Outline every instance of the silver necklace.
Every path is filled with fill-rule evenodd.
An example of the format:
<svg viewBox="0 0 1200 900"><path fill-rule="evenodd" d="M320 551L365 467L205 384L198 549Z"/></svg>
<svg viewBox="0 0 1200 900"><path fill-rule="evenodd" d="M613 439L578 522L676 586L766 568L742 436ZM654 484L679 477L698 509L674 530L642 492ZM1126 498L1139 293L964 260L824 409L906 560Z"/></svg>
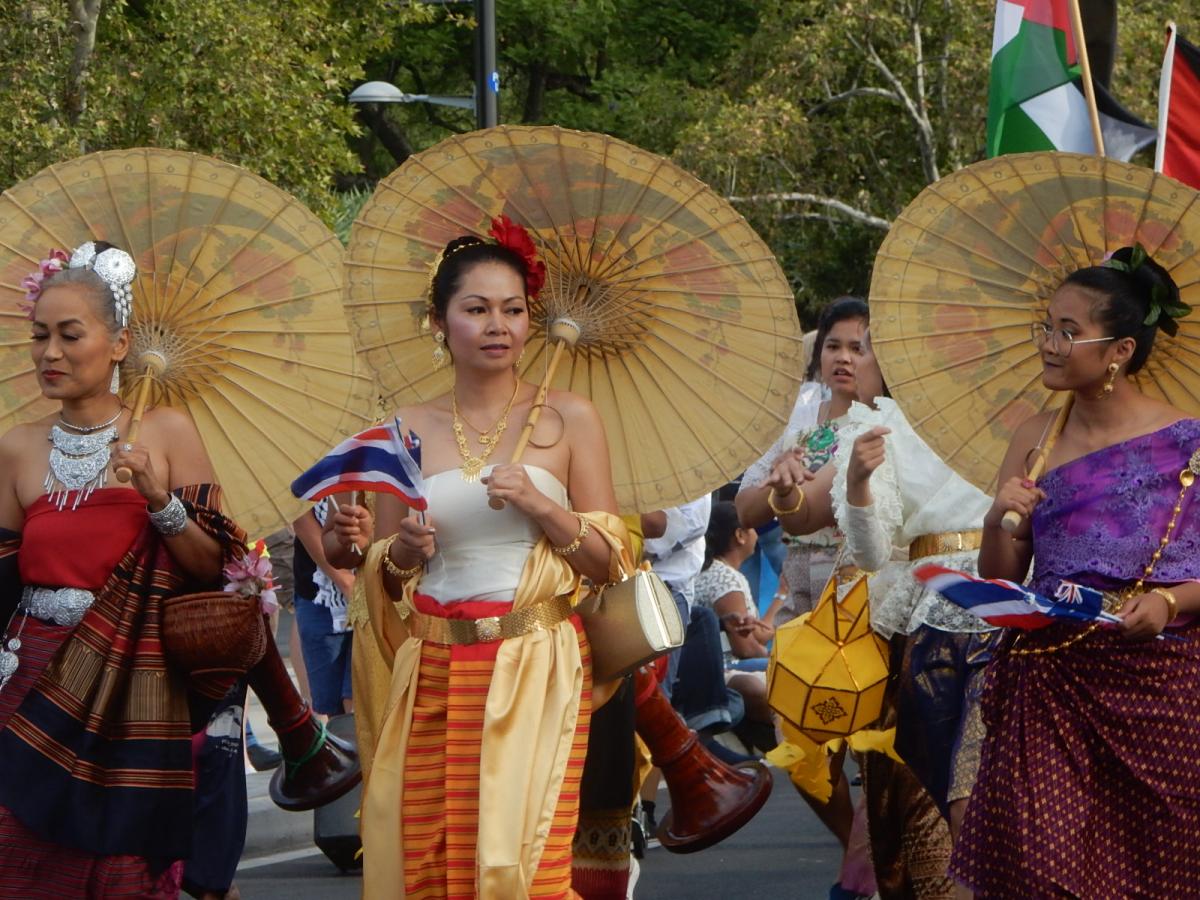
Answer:
<svg viewBox="0 0 1200 900"><path fill-rule="evenodd" d="M119 419L123 412L123 408L119 408L116 414L111 418L105 422L91 426L77 425L68 421L60 413L59 422L60 424L69 428L76 432L84 434L90 434L106 428L112 425Z"/></svg>
<svg viewBox="0 0 1200 900"><path fill-rule="evenodd" d="M76 493L71 509L77 509L80 503L86 501L94 490L105 486L112 445L118 439L118 430L110 425L107 429L98 433L72 434L55 425L51 429L49 439L52 445L49 457L49 469L43 484L49 500L61 511L66 507L71 491Z"/></svg>

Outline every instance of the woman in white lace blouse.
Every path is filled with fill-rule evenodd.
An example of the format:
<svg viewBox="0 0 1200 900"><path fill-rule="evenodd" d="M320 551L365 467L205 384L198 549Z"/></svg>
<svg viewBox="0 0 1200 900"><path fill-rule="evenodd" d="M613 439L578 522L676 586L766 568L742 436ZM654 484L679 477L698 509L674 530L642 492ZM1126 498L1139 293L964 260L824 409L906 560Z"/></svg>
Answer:
<svg viewBox="0 0 1200 900"><path fill-rule="evenodd" d="M870 575L871 622L876 630L893 641L893 666L900 666L895 685L896 748L949 825L951 837L957 834L978 769L983 730L978 703L984 669L990 659L996 631L917 583L910 573L917 563L935 562L959 570L975 571L983 519L991 498L956 474L915 432L896 403L887 397L877 397L872 407L858 402L850 407L834 463L839 473L832 484L833 513L844 535L847 558ZM889 781L886 791L897 792L907 774L883 761L877 768L867 767L868 801L873 835L928 834L931 814L908 814L895 822L896 804L871 805L870 781L875 770ZM945 875L946 850L922 851L930 893L949 897L953 889ZM875 847L878 877L880 859L888 857L885 848ZM883 806L891 805L892 815L882 813Z"/></svg>

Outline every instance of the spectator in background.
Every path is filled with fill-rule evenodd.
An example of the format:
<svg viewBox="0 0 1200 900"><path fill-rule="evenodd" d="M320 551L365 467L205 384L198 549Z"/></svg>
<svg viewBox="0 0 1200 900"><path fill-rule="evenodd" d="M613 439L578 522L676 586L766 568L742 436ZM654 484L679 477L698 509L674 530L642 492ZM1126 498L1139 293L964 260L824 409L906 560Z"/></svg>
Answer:
<svg viewBox="0 0 1200 900"><path fill-rule="evenodd" d="M326 500L298 518L292 525L296 536L294 546L295 612L304 664L307 673L312 707L316 713L327 716L353 711L351 680L351 658L352 632L347 624L347 600L353 593L354 576L352 572L334 567L327 561L322 545L322 529L328 512ZM349 501L348 495L330 499L339 503Z"/></svg>
<svg viewBox="0 0 1200 900"><path fill-rule="evenodd" d="M764 673L769 644L774 635L774 628L759 617L751 586L739 567L753 551L757 541L755 529L740 527L736 506L732 502L724 501L714 504L705 540L706 554L704 568L695 581L695 601L698 607L712 609L720 621L722 630L721 640L725 655L727 685L742 696L746 716L733 730L748 748L768 751L776 746L774 715L768 704ZM751 671L737 672L738 661L751 661Z"/></svg>
<svg viewBox="0 0 1200 900"><path fill-rule="evenodd" d="M671 590L685 626L689 623L694 589L694 580L701 570L704 559L704 539L712 504L711 495L707 495L680 506L642 515L642 529L645 536L644 557ZM662 686L665 693L670 697L678 669L680 650L670 653L666 679Z"/></svg>

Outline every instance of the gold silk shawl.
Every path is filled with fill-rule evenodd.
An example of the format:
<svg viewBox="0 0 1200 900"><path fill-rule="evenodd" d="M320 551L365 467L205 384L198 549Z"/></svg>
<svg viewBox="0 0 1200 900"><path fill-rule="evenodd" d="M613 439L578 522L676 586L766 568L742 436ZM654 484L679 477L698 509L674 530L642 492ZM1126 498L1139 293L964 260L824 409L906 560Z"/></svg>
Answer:
<svg viewBox="0 0 1200 900"><path fill-rule="evenodd" d="M477 896L489 900L514 900L527 896L548 836L576 729L584 673L575 628L568 619L555 627L504 641L499 649L486 703L481 742L479 820L476 863ZM405 758L415 702L422 641L409 637L404 622L417 582L408 582L402 599L394 603L382 584L381 563L384 541L373 544L358 575L359 607L364 599L369 628L356 628L352 660L360 757L365 768L361 827L363 846L363 897L367 900L402 896L405 883L402 820ZM513 603L516 610L565 593L577 604L583 593L580 576L542 538L526 561ZM611 580L631 571L629 531L618 517L601 512L583 514L593 530L601 534L612 547ZM386 694L380 688L379 675L390 667Z"/></svg>

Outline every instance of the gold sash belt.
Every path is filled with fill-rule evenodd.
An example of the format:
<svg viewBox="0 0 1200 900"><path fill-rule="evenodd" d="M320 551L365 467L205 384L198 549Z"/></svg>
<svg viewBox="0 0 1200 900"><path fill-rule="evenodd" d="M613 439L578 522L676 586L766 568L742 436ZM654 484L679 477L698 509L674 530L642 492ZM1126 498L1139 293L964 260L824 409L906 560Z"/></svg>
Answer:
<svg viewBox="0 0 1200 900"><path fill-rule="evenodd" d="M465 645L514 638L540 630L550 629L569 617L573 609L570 595L562 595L502 615L471 619L453 619L425 614L413 609L408 612L406 624L410 637L443 645Z"/></svg>
<svg viewBox="0 0 1200 900"><path fill-rule="evenodd" d="M967 552L980 549L982 539L982 529L973 531L949 532L924 535L918 537L910 544L909 553L910 561L937 555L960 552Z"/></svg>

